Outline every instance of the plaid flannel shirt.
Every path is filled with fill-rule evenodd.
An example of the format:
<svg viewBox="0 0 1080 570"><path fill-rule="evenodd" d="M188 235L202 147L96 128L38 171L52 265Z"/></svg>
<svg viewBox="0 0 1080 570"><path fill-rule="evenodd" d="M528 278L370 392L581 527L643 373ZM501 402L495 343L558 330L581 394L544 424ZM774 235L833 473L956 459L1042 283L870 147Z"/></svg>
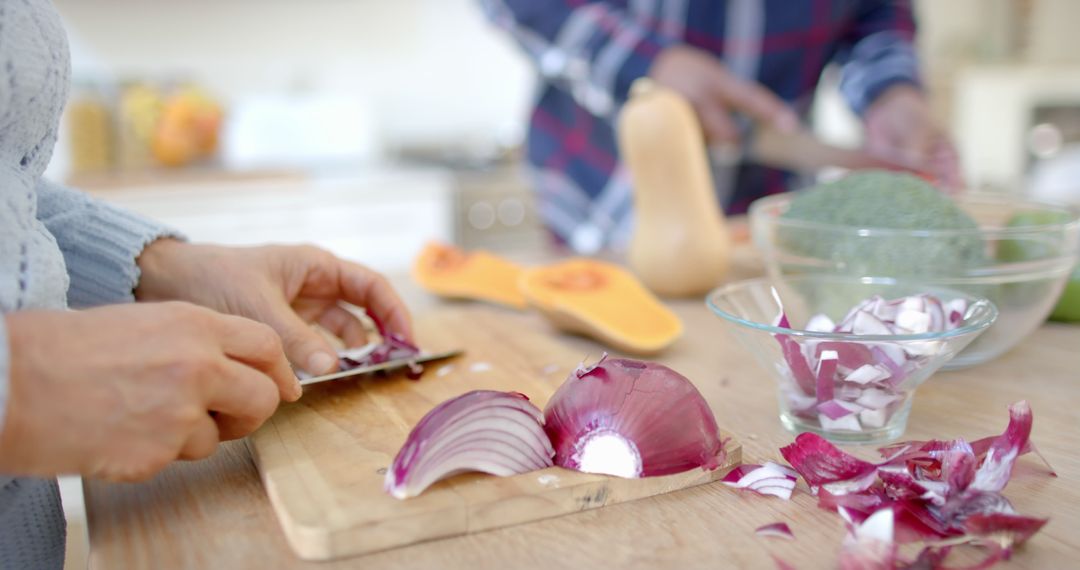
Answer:
<svg viewBox="0 0 1080 570"><path fill-rule="evenodd" d="M677 42L715 53L735 75L763 84L805 114L824 67L833 61L842 64L841 91L855 112L861 114L880 92L899 82L920 84L913 42L915 28L910 0L481 0L489 18L514 37L534 62L543 81L530 121L527 159L541 217L552 232L582 254L605 247L620 248L628 240L633 222L629 179L619 164L613 124L633 81L648 74L652 61L666 47ZM791 174L746 163L733 167L713 166L719 199L729 213L742 213L755 198L786 190Z"/></svg>

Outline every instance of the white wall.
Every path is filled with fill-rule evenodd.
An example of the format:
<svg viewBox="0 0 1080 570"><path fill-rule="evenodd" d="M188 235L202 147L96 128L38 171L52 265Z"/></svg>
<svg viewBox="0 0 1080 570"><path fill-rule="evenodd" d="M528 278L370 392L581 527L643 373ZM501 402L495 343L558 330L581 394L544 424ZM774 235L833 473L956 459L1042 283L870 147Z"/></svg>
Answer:
<svg viewBox="0 0 1080 570"><path fill-rule="evenodd" d="M423 139L455 139L464 136L519 135L532 88L532 70L510 41L486 22L475 0L55 0L71 35L74 79L123 78L193 78L233 103L255 95L319 92L347 93L366 103L381 139L392 144Z"/></svg>

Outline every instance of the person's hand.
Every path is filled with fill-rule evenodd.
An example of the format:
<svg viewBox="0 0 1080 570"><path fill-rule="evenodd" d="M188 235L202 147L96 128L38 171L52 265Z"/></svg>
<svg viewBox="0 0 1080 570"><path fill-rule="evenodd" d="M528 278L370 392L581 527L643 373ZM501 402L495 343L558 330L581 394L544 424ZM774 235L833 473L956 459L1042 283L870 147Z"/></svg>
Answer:
<svg viewBox="0 0 1080 570"><path fill-rule="evenodd" d="M712 144L731 145L739 142L739 129L731 113L741 113L758 123L765 124L781 132L792 132L799 129L799 120L797 115L786 103L767 88L755 82L744 80L731 73L718 58L704 51L684 45L674 45L663 50L654 61L649 74L654 81L679 93L692 104L702 125L706 140Z"/></svg>
<svg viewBox="0 0 1080 570"><path fill-rule="evenodd" d="M372 313L390 330L411 339L411 326L408 311L384 277L362 266L342 260L327 252L310 246L271 246L251 248L236 248L188 244L171 240L159 240L146 248L138 260L142 275L135 296L140 300L179 300L188 301L226 313L247 317L270 325L282 338L286 355L293 364L311 374L321 374L336 371L338 359L331 344L309 325L316 323L343 341L346 346L360 346L366 341L365 327L359 319L341 304L346 303L364 308Z"/></svg>
<svg viewBox="0 0 1080 570"><path fill-rule="evenodd" d="M928 103L922 92L911 85L901 84L888 89L875 99L864 115L867 150L877 156L926 173L935 177L944 188L953 191L962 187L958 156L948 136L937 124L932 117Z"/></svg>
<svg viewBox="0 0 1080 570"><path fill-rule="evenodd" d="M19 311L5 315L10 347L8 408L0 436L0 472L21 475L50 476L67 473L124 481L147 479L174 459L198 459L212 454L220 440L239 438L253 431L275 411L281 399L296 400L301 389L285 358L277 335L267 325L183 303L110 306L82 311Z"/></svg>

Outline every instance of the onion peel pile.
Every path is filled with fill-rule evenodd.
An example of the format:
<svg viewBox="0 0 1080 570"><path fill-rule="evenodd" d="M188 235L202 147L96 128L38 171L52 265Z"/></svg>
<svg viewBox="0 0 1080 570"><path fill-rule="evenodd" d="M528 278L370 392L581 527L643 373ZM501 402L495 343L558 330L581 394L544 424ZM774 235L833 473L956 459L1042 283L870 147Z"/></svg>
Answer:
<svg viewBox="0 0 1080 570"><path fill-rule="evenodd" d="M554 450L543 431L541 411L521 393L477 390L446 401L428 412L413 429L387 471L384 484L387 492L396 498L402 499L418 495L433 483L462 472L477 471L502 476L517 474L550 467Z"/></svg>
<svg viewBox="0 0 1080 570"><path fill-rule="evenodd" d="M660 364L627 359L609 359L606 354L592 366L580 365L558 389L544 409L545 429L555 450L555 464L573 470L632 478L674 474L698 467L708 470L716 469L725 461L726 454L716 421L708 404L690 381L676 372Z"/></svg>
<svg viewBox="0 0 1080 570"><path fill-rule="evenodd" d="M848 525L849 535L842 548L840 568L882 568L911 567L897 555L897 543L924 541L936 543L926 546L915 561L927 568L942 568L950 549L957 544L975 544L989 551L977 568L984 568L1009 557L1010 553L1043 527L1048 519L1019 515L1001 492L1008 483L1016 458L1034 449L1029 440L1033 418L1029 404L1024 400L1009 407L1010 420L1003 434L978 440L978 450L962 439L903 442L878 449L884 460L875 464L847 454L816 434L804 433L779 451L817 496L820 508L838 512Z"/></svg>

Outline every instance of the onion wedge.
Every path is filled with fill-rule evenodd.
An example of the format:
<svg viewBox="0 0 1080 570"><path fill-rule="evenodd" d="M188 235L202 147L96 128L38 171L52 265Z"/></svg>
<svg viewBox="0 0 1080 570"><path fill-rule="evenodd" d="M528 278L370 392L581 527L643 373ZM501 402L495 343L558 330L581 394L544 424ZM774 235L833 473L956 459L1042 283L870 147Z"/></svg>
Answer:
<svg viewBox="0 0 1080 570"><path fill-rule="evenodd" d="M522 393L479 390L467 393L442 403L427 413L413 429L387 471L384 485L387 492L396 498L402 499L418 495L435 482L463 472L476 471L501 476L519 474L552 466L553 449L543 430L541 412Z"/></svg>

